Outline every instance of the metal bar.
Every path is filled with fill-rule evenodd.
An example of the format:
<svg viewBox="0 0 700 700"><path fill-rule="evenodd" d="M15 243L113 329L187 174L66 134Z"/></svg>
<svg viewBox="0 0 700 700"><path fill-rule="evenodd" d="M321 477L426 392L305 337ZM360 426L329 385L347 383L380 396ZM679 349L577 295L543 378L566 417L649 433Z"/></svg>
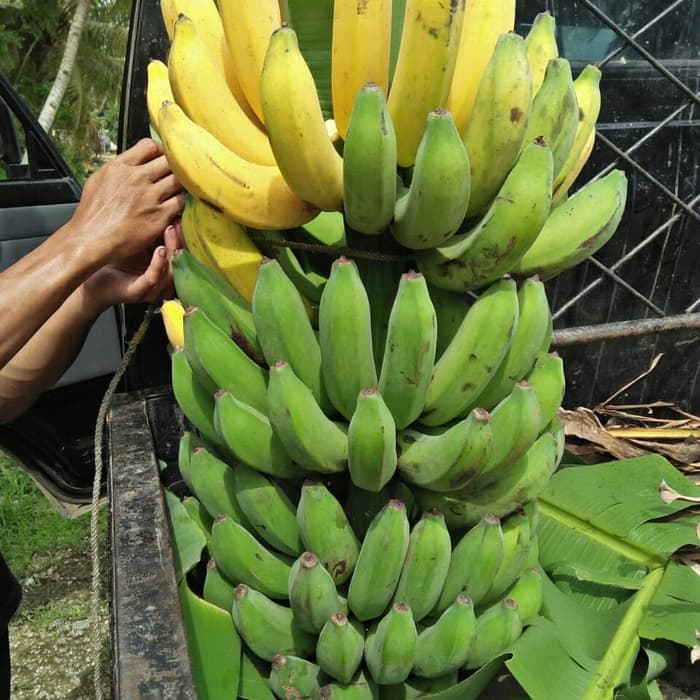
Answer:
<svg viewBox="0 0 700 700"><path fill-rule="evenodd" d="M644 319L562 329L554 330L550 344L554 347L562 347L644 335L684 329L700 329L700 313L684 314L656 319Z"/></svg>
<svg viewBox="0 0 700 700"><path fill-rule="evenodd" d="M692 92L690 88L666 68L649 52L637 42L602 11L589 0L580 0L582 4L586 7L599 19L623 39L639 53L665 77L689 97L695 103L700 107L700 98Z"/></svg>
<svg viewBox="0 0 700 700"><path fill-rule="evenodd" d="M670 5L633 34L631 38L635 40L651 28L664 17L675 9L686 0L677 0ZM625 43L614 50L599 62L596 65L601 68L622 52L627 46Z"/></svg>

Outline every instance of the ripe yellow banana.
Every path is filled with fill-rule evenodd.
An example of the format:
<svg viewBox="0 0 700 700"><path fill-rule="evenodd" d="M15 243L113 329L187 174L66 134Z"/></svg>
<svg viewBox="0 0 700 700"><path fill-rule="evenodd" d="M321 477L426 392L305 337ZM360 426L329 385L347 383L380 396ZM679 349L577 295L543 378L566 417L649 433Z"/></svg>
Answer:
<svg viewBox="0 0 700 700"><path fill-rule="evenodd" d="M499 35L513 30L515 19L515 0L470 0L466 7L457 56L447 100L447 108L452 114L459 131L463 133L469 120L480 81L496 44Z"/></svg>
<svg viewBox="0 0 700 700"><path fill-rule="evenodd" d="M295 31L290 27L284 26L272 33L265 58L260 85L260 92L265 122L276 161L290 188L300 197L326 211L335 211L341 208L343 192L343 160L334 147L325 124L313 76L299 48Z"/></svg>
<svg viewBox="0 0 700 700"><path fill-rule="evenodd" d="M265 56L272 32L280 27L282 21L278 0L219 0L218 4L226 39L231 55L235 71L247 100L260 121L264 123L264 119L260 91L260 80Z"/></svg>
<svg viewBox="0 0 700 700"><path fill-rule="evenodd" d="M194 24L188 17L181 15L175 24L174 36L168 59L169 76L176 101L190 118L209 132L228 148L247 160L264 165L272 165L275 161L268 139L264 132L249 119L229 90L222 72L218 70L210 50Z"/></svg>
<svg viewBox="0 0 700 700"><path fill-rule="evenodd" d="M161 315L168 340L170 344L173 348L179 348L184 347L184 318L185 310L181 302L176 298L163 301L161 307Z"/></svg>
<svg viewBox="0 0 700 700"><path fill-rule="evenodd" d="M188 193L186 196L184 209L181 215L181 226L186 249L191 253L194 258L207 267L212 270L216 270L216 263L205 247L197 230L197 225L195 221L194 211L195 197Z"/></svg>
<svg viewBox="0 0 700 700"><path fill-rule="evenodd" d="M164 101L175 101L169 81L167 65L161 61L157 60L153 60L149 62L147 69L147 109L151 126L158 134L158 112Z"/></svg>
<svg viewBox="0 0 700 700"><path fill-rule="evenodd" d="M556 38L556 25L554 16L547 11L537 14L530 29L525 38L525 42L527 49L527 56L533 80L533 93L536 94L543 82L547 65L552 58L557 58L559 54Z"/></svg>
<svg viewBox="0 0 700 700"><path fill-rule="evenodd" d="M588 140L585 144L583 149L579 155L578 159L572 168L567 174L565 179L560 184L557 189L553 192L552 203L553 208L563 200L568 194L569 190L586 164L593 150L596 137L595 128L591 133Z"/></svg>
<svg viewBox="0 0 700 700"><path fill-rule="evenodd" d="M333 114L338 133L345 138L357 91L365 84L372 82L379 86L386 96L388 89L388 80L390 57L392 0L336 0L333 4L333 21L331 78Z"/></svg>
<svg viewBox="0 0 700 700"><path fill-rule="evenodd" d="M274 166L263 166L246 161L228 149L209 133L189 119L181 108L174 103L166 103L161 109L158 116L164 150L170 166L181 184L195 196L206 201L220 209L228 216L246 226L262 229L286 229L300 226L314 218L318 211L314 206L300 199L290 190L278 168Z"/></svg>
<svg viewBox="0 0 700 700"><path fill-rule="evenodd" d="M389 93L388 107L396 131L398 164L407 167L413 164L424 132L427 115L433 110L445 105L456 60L465 12L465 0L452 0L448 2L436 2L432 0L407 0L400 46L395 70Z"/></svg>

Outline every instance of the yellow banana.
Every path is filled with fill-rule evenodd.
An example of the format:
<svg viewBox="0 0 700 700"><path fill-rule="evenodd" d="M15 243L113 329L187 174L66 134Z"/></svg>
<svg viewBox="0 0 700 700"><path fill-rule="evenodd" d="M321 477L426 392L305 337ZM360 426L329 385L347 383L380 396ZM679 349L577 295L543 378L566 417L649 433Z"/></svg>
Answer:
<svg viewBox="0 0 700 700"><path fill-rule="evenodd" d="M166 103L161 109L158 116L164 150L170 166L183 187L197 197L204 200L220 209L228 216L246 226L261 229L286 229L300 226L314 218L318 212L317 208L299 198L290 190L278 168L274 166L263 166L246 161L228 149L204 129L189 119L181 108L174 103Z"/></svg>
<svg viewBox="0 0 700 700"><path fill-rule="evenodd" d="M459 132L463 133L469 120L480 81L496 44L499 35L513 30L515 19L515 0L470 0L466 7L457 56L446 107L452 113Z"/></svg>
<svg viewBox="0 0 700 700"><path fill-rule="evenodd" d="M405 167L413 165L424 131L427 115L432 111L445 105L455 64L465 13L465 0L452 0L448 2L436 2L432 0L407 0L400 46L395 71L389 92L388 107L396 131L398 164Z"/></svg>
<svg viewBox="0 0 700 700"><path fill-rule="evenodd" d="M177 298L163 300L161 307L161 315L168 340L170 344L173 348L179 348L184 347L184 318L185 310L182 304Z"/></svg>
<svg viewBox="0 0 700 700"><path fill-rule="evenodd" d="M312 74L299 48L295 31L286 25L273 32L265 58L260 85L260 91L265 122L276 161L290 188L300 197L326 211L336 211L341 209L343 190L343 163L328 134Z"/></svg>
<svg viewBox="0 0 700 700"><path fill-rule="evenodd" d="M196 199L194 203L194 218L196 230L204 248L214 262L217 269L243 299L250 303L257 280L259 267L263 257L249 237L245 228L228 217L222 212L201 200Z"/></svg>
<svg viewBox="0 0 700 700"><path fill-rule="evenodd" d="M331 76L333 115L339 135L345 138L356 94L361 87L370 82L377 84L385 95L388 91L388 80L390 57L392 0L336 0L333 4L333 22Z"/></svg>
<svg viewBox="0 0 700 700"><path fill-rule="evenodd" d="M559 55L555 32L556 28L555 20L552 14L547 11L536 15L531 28L524 39L527 49L527 56L533 80L533 94L537 93L543 82L547 65L552 58L557 58Z"/></svg>
<svg viewBox="0 0 700 700"><path fill-rule="evenodd" d="M168 62L169 77L176 100L190 118L209 132L228 148L243 158L264 165L271 165L275 162L268 138L247 116L229 90L224 77L215 64L210 50L194 24L188 17L181 15L175 24L174 38L170 50Z"/></svg>
<svg viewBox="0 0 700 700"><path fill-rule="evenodd" d="M248 102L260 121L264 124L264 119L260 91L260 81L265 56L272 32L280 27L282 22L278 0L219 0L218 4L227 44L230 51L235 72Z"/></svg>
<svg viewBox="0 0 700 700"><path fill-rule="evenodd" d="M587 162L594 148L596 134L595 129L591 132L590 136L572 169L568 172L565 178L553 193L552 200L552 209L568 195L568 191L573 184Z"/></svg>
<svg viewBox="0 0 700 700"><path fill-rule="evenodd" d="M216 270L215 262L204 245L198 232L194 214L195 197L188 193L186 196L184 209L181 215L181 225L185 246L195 259L212 270Z"/></svg>
<svg viewBox="0 0 700 700"><path fill-rule="evenodd" d="M167 65L161 61L157 60L153 60L149 62L147 69L147 109L152 128L158 133L158 112L163 102L168 100L174 101L174 97L170 85Z"/></svg>

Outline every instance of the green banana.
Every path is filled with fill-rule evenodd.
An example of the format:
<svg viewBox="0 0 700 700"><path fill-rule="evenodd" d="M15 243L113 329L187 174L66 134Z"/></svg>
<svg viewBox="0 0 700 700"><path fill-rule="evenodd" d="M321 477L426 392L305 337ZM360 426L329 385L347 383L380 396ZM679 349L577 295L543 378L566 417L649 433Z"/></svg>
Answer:
<svg viewBox="0 0 700 700"><path fill-rule="evenodd" d="M403 429L415 421L422 412L435 359L437 339L437 324L435 311L425 279L422 274L411 271L402 274L389 318L386 341L379 378L379 390L393 416L397 429Z"/></svg>
<svg viewBox="0 0 700 700"><path fill-rule="evenodd" d="M549 147L540 140L526 144L506 178L491 205L481 219L469 230L453 237L447 244L421 254L417 259L419 269L433 285L456 291L467 291L477 289L496 281L510 270L533 244L544 225L550 211L552 186L552 155Z"/></svg>
<svg viewBox="0 0 700 700"><path fill-rule="evenodd" d="M476 626L476 631L466 668L470 670L479 668L504 651L522 634L522 624L518 610L517 603L509 599L505 599L497 605L487 610L477 617Z"/></svg>
<svg viewBox="0 0 700 700"><path fill-rule="evenodd" d="M472 301L471 297L467 294L443 289L431 284L428 280L428 287L431 299L435 308L437 327L436 360L440 358L451 341L463 320Z"/></svg>
<svg viewBox="0 0 700 700"><path fill-rule="evenodd" d="M393 417L382 396L375 387L360 392L355 409L350 421L347 434L348 444L348 467L351 480L356 486L371 491L379 492L395 473L397 461L396 446L396 429Z"/></svg>
<svg viewBox="0 0 700 700"><path fill-rule="evenodd" d="M511 344L505 356L487 386L476 399L477 405L490 410L511 392L516 382L523 380L534 365L538 353L550 342L552 317L544 283L537 277L524 279L518 286L518 325L513 336Z"/></svg>
<svg viewBox="0 0 700 700"><path fill-rule="evenodd" d="M203 586L203 598L207 601L230 613L233 604L234 594L234 587L221 573L215 561L212 557L207 563L205 578Z"/></svg>
<svg viewBox="0 0 700 700"><path fill-rule="evenodd" d="M334 579L314 553L306 551L297 558L292 566L288 583L288 594L291 608L300 627L308 632L318 634L333 613L347 613L347 602L338 595Z"/></svg>
<svg viewBox="0 0 700 700"><path fill-rule="evenodd" d="M191 493L194 493L191 477L191 456L194 449L202 446L202 442L192 430L185 430L180 439L178 445L178 454L177 458L179 471L183 481Z"/></svg>
<svg viewBox="0 0 700 700"><path fill-rule="evenodd" d="M433 490L457 490L482 470L492 449L492 434L490 413L482 409L474 409L468 417L437 434L424 433L411 429L400 431L397 437L397 443L399 452L397 468L403 479L414 485Z"/></svg>
<svg viewBox="0 0 700 700"><path fill-rule="evenodd" d="M455 418L468 408L490 380L508 349L518 321L518 305L516 284L513 279L505 278L494 283L484 291L468 310L453 340L435 365L428 389L426 404L420 421L429 426L441 425Z"/></svg>
<svg viewBox="0 0 700 700"><path fill-rule="evenodd" d="M532 76L533 86L533 94L537 93L541 87L544 80L546 68L550 60L559 56L559 52L556 39L556 22L554 17L550 12L546 11L537 14L534 19L532 25L525 37L525 42L528 62Z"/></svg>
<svg viewBox="0 0 700 700"><path fill-rule="evenodd" d="M272 658L269 681L270 687L277 698L284 700L291 698L319 698L321 684L325 682L325 676L317 665L303 658L292 655L278 654Z"/></svg>
<svg viewBox="0 0 700 700"><path fill-rule="evenodd" d="M233 584L244 583L257 589L260 593L273 598L286 600L288 596L288 580L291 569L290 560L267 549L245 528L227 515L223 515L216 518L213 525L210 543L211 553L222 575Z"/></svg>
<svg viewBox="0 0 700 700"><path fill-rule="evenodd" d="M540 432L546 428L555 417L565 393L565 376L562 358L554 351L553 353L543 353L539 356L530 372L526 376L526 380L537 394L541 417Z"/></svg>
<svg viewBox="0 0 700 700"><path fill-rule="evenodd" d="M277 361L270 367L268 389L268 413L272 426L292 460L305 469L316 472L326 473L343 472L347 465L347 435L344 429L325 415L312 392L294 372L291 366L285 361Z"/></svg>
<svg viewBox="0 0 700 700"><path fill-rule="evenodd" d="M342 506L324 484L306 480L301 489L301 493L297 508L297 521L302 541L306 549L314 553L330 573L338 586L343 583L352 575L360 550L360 544L348 521Z"/></svg>
<svg viewBox="0 0 700 700"><path fill-rule="evenodd" d="M602 178L591 181L553 209L534 243L513 268L512 273L522 278L536 274L545 281L585 260L597 252L615 233L624 212L627 193L627 178L622 170L613 170Z"/></svg>
<svg viewBox="0 0 700 700"><path fill-rule="evenodd" d="M466 217L472 217L483 214L498 193L517 158L522 146L533 97L532 79L524 39L515 33L509 32L500 35L480 81L469 120L462 136L471 167L471 193Z"/></svg>
<svg viewBox="0 0 700 700"><path fill-rule="evenodd" d="M342 684L349 684L355 676L362 662L365 638L363 626L355 620L351 620L343 612L336 612L327 619L319 634L316 647L316 661L326 674Z"/></svg>
<svg viewBox="0 0 700 700"><path fill-rule="evenodd" d="M393 499L384 506L371 523L362 543L348 591L348 605L353 614L362 622L378 617L384 612L391 600L399 580L409 545L410 529L405 506L403 502Z"/></svg>
<svg viewBox="0 0 700 700"><path fill-rule="evenodd" d="M363 389L376 386L377 381L372 342L372 329L370 305L366 291L355 262L343 256L333 262L330 275L322 295L319 307L319 335L321 352L323 381L332 404L349 421L353 413L359 392ZM315 438L324 433L315 432Z"/></svg>
<svg viewBox="0 0 700 700"><path fill-rule="evenodd" d="M197 260L188 250L182 249L175 252L172 263L173 279L177 296L185 307L195 306L201 308L210 319L214 323L240 346L243 351L256 361L264 360L257 338L250 305L240 297L218 272L212 270Z"/></svg>
<svg viewBox="0 0 700 700"><path fill-rule="evenodd" d="M252 406L259 411L266 412L267 371L255 362L198 307L188 307L184 319L185 353L193 370L204 386L208 386L212 394L221 389L227 389L240 400Z"/></svg>
<svg viewBox="0 0 700 700"><path fill-rule="evenodd" d="M249 521L255 533L263 540L282 553L295 557L301 553L303 548L296 519L296 508L278 484L256 470L237 464L233 469L236 497L237 502Z"/></svg>
<svg viewBox="0 0 700 700"><path fill-rule="evenodd" d="M452 689L458 682L458 673L454 672L439 678L431 679L422 678L412 674L404 683L390 686L382 686L382 700L417 700L421 698L430 698L434 696L439 697L440 691Z"/></svg>
<svg viewBox="0 0 700 700"><path fill-rule="evenodd" d="M240 584L235 587L232 615L236 628L248 648L257 656L269 662L278 654L286 654L308 659L313 654L315 647L315 636L303 631L296 623L291 609L275 602L262 593L245 584Z"/></svg>
<svg viewBox="0 0 700 700"><path fill-rule="evenodd" d="M505 593L504 597L512 600L517 603L519 612L523 625L529 624L539 613L541 609L543 601L543 578L544 574L538 566L532 566L525 569L518 578Z"/></svg>
<svg viewBox="0 0 700 700"><path fill-rule="evenodd" d="M320 688L320 700L379 700L379 691L372 679L366 676L362 668L358 672L348 684L330 683Z"/></svg>
<svg viewBox="0 0 700 700"><path fill-rule="evenodd" d="M283 444L273 429L269 419L265 414L238 399L228 391L222 390L215 394L214 424L218 434L234 456L243 463L256 470L280 479L292 479L304 476L306 472L292 462Z"/></svg>
<svg viewBox="0 0 700 700"><path fill-rule="evenodd" d="M376 683L388 685L402 683L408 678L414 665L417 646L417 630L408 604L399 602L394 604L388 612L369 632L366 639L364 654L368 671Z"/></svg>
<svg viewBox="0 0 700 700"><path fill-rule="evenodd" d="M458 670L467 662L476 630L476 620L473 603L467 595L460 593L452 604L446 609L435 623L421 631L418 636L416 656L413 671L418 676L429 678L438 678ZM480 566L475 561L474 566Z"/></svg>
<svg viewBox="0 0 700 700"><path fill-rule="evenodd" d="M480 603L491 586L493 577L500 567L504 554L504 542L499 517L486 513L480 521L466 532L455 546L452 552L450 564L441 594L433 611L433 615L440 615L453 603L460 592L465 591L476 606Z"/></svg>
<svg viewBox="0 0 700 700"><path fill-rule="evenodd" d="M439 599L449 569L451 557L451 541L443 514L434 510L425 512L410 533L409 545L397 587L394 594L393 602L406 602L411 609L414 621L418 622L429 614Z"/></svg>
<svg viewBox="0 0 700 700"><path fill-rule="evenodd" d="M211 528L213 524L213 518L210 514L199 501L198 499L192 496L186 496L182 499L182 503L190 516L200 528L208 541L211 534Z"/></svg>
<svg viewBox="0 0 700 700"><path fill-rule="evenodd" d="M448 111L438 108L428 114L423 136L417 154L408 191L400 194L396 202L394 217L390 230L395 240L405 247L416 250L428 249L443 244L457 232L466 215L470 194L470 169L469 158L452 116Z"/></svg>
<svg viewBox="0 0 700 700"><path fill-rule="evenodd" d="M311 325L302 297L277 260L264 258L260 266L252 302L252 312L259 341L267 363L271 365L278 361L286 361L300 380L310 389L316 401L324 408L328 408L322 387L321 370L321 353L316 335Z"/></svg>
<svg viewBox="0 0 700 700"><path fill-rule="evenodd" d="M357 90L343 148L343 205L346 222L351 229L364 234L378 234L385 230L393 218L397 191L396 166L396 137L383 90L378 84L371 82Z"/></svg>
<svg viewBox="0 0 700 700"><path fill-rule="evenodd" d="M525 135L525 142L528 143L540 138L549 146L552 152L553 168L553 178L556 180L562 170L574 143L578 122L578 108L570 64L565 58L551 58L547 65L542 85L535 95Z"/></svg>
<svg viewBox="0 0 700 700"><path fill-rule="evenodd" d="M342 247L346 245L346 239L345 222L343 213L338 211L320 211L315 218L304 224L301 228L307 238L313 242L328 246Z"/></svg>

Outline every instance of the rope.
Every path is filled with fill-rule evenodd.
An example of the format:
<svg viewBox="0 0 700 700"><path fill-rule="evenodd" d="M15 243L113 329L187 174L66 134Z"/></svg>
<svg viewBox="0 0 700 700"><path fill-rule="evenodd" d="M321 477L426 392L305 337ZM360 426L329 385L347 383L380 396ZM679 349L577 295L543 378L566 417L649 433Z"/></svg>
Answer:
<svg viewBox="0 0 700 700"><path fill-rule="evenodd" d="M96 423L94 445L94 455L95 471L92 495L90 530L90 546L92 573L90 608L92 620L92 636L91 643L94 662L93 682L95 700L103 700L101 655L103 639L103 628L100 615L100 604L102 583L101 578L102 574L99 557L100 545L99 541L98 520L103 462L102 458L104 429L107 412L120 381L139 344L143 339L153 316L159 305L156 301L149 305L137 330L129 342L125 353L101 400Z"/></svg>

